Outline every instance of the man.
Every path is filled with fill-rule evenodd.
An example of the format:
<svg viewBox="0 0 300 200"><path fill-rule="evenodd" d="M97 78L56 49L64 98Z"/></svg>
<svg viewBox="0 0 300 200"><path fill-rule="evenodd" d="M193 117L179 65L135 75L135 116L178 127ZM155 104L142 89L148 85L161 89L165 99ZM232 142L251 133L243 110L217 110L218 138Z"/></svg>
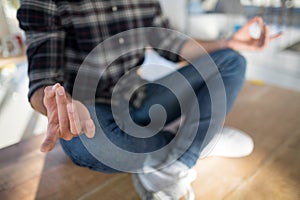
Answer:
<svg viewBox="0 0 300 200"><path fill-rule="evenodd" d="M91 105L84 99L89 88L85 86L78 90L83 99L73 96L78 88L74 87L82 63L94 48L102 42L120 33L133 29L146 27L169 28L167 21L162 14L159 2L155 0L138 1L134 0L123 1L119 0L103 1L54 1L22 0L18 15L21 28L25 30L27 39L29 68L30 88L28 97L33 108L48 117L47 137L41 146L41 152L49 152L55 145L58 138L66 153L76 164L106 173L120 172L121 170L109 166L95 155L91 153L92 149L84 143L86 136L93 142L100 133L100 128L113 143L127 151L138 153L154 151L167 145L174 137L173 133L163 130L154 136L147 138L143 137L139 138L133 137L118 126L126 118L115 119L112 110L113 106L112 97L114 87L127 71L136 71L143 62L144 58L144 50L137 50L124 55L110 63L104 61L111 55L104 53L99 56L99 70L107 67L98 83L94 96L97 104ZM245 59L235 51L246 50L263 50L269 42L281 35L270 36L269 29L259 16L250 21L228 40L213 41L209 42L197 41L208 53L217 66L219 72L206 79L200 76L192 65L188 65L178 70L188 81L196 95L197 103L197 109L201 110L201 117L197 122L199 126L194 130L195 136L189 145L174 161L163 168L149 172L145 169L139 170L144 172L133 176L134 185L142 199L180 199L183 195L188 199L194 198L190 183L195 177L195 173L191 169L196 163L202 151L201 146L212 119L210 96L206 82L213 82L218 73L221 76L226 95L226 114L230 109L243 83L246 64ZM161 104L168 114L166 124L170 123L184 114L187 124L191 117L189 112L181 113L179 104L168 90L151 83L135 91L133 96L129 95L144 81L136 73L132 73L132 79L126 81L117 105L126 105L120 99L130 102L130 115L137 124L146 125L151 121L148 112L152 105ZM146 41L163 57L173 62L177 62L183 59L201 61L201 56L205 55L191 38L181 37L172 32L164 33L154 31L154 41ZM234 135L246 140L247 148L240 156L248 155L252 150L251 140L234 130L228 130ZM261 36L257 39L252 38L249 33L249 27L256 22L261 26ZM95 146L104 154L112 149L103 149L106 144ZM126 39L120 37L117 41L126 48ZM178 141L183 140L188 131L179 136ZM187 97L182 97L186 105L190 105ZM112 54L118 49L108 50ZM167 156L172 155L173 147ZM172 74L165 79L172 79ZM89 82L89 77L82 81ZM112 154L111 160L116 160ZM179 86L184 83L176 82ZM234 144L239 148L240 144ZM94 75L90 73L88 77Z"/></svg>

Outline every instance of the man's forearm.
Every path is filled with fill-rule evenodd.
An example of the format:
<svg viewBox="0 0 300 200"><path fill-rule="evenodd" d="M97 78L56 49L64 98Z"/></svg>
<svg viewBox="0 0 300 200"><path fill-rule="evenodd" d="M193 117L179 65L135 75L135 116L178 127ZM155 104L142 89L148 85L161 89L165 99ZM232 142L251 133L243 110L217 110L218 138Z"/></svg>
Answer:
<svg viewBox="0 0 300 200"><path fill-rule="evenodd" d="M47 111L45 107L43 102L44 96L44 91L45 87L42 87L40 88L34 92L35 93L31 96L30 101L31 105L35 110L44 115L47 115Z"/></svg>
<svg viewBox="0 0 300 200"><path fill-rule="evenodd" d="M228 42L227 40L223 40L209 41L208 42L195 39L196 40L190 40L188 41L184 44L182 49L181 52L182 57L186 59L194 59L198 58L198 57L217 50L228 48Z"/></svg>

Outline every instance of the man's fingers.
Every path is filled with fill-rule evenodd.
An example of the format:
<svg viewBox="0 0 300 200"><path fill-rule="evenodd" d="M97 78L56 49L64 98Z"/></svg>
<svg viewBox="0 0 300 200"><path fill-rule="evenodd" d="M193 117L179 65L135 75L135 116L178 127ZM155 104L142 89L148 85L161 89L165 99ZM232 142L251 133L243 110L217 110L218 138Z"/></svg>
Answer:
<svg viewBox="0 0 300 200"><path fill-rule="evenodd" d="M75 136L77 136L81 133L82 129L80 122L79 116L76 108L75 104L69 103L68 105L67 103L67 108L69 120L71 133Z"/></svg>
<svg viewBox="0 0 300 200"><path fill-rule="evenodd" d="M264 44L265 38L267 37L266 34L266 27L267 29L266 25L263 25L262 29L261 27L261 33L259 38L258 41L259 45L258 43L259 48L263 46Z"/></svg>
<svg viewBox="0 0 300 200"><path fill-rule="evenodd" d="M45 87L44 92L44 99L43 99L45 107L46 107L48 110L50 106L54 103L55 103L55 90L53 90L53 88L55 85L53 86L49 86Z"/></svg>
<svg viewBox="0 0 300 200"><path fill-rule="evenodd" d="M67 101L66 94L64 88L60 86L60 87L57 88L56 93L56 97L57 109L58 113L59 127L61 135L62 138L66 140L71 140L73 136L72 135L70 132L70 126L68 114L67 109Z"/></svg>
<svg viewBox="0 0 300 200"><path fill-rule="evenodd" d="M261 34L259 38L259 39L256 40L256 48L257 50L261 50L265 48L269 43L270 39L270 31L268 26L266 25L264 25L261 30Z"/></svg>
<svg viewBox="0 0 300 200"><path fill-rule="evenodd" d="M88 138L93 138L95 134L95 127L94 123L92 119L88 119L90 120L86 120L85 123L85 133Z"/></svg>
<svg viewBox="0 0 300 200"><path fill-rule="evenodd" d="M43 152L47 152L51 151L54 147L59 137L59 129L58 125L53 124L49 123L48 125L46 138L45 139L42 144L40 149L42 153Z"/></svg>
<svg viewBox="0 0 300 200"><path fill-rule="evenodd" d="M259 18L258 16L256 21L260 28L261 32L263 32L265 24L264 20L260 17Z"/></svg>
<svg viewBox="0 0 300 200"><path fill-rule="evenodd" d="M282 35L283 37L283 33L281 32L276 34L271 36L270 39L270 40L274 40L281 37Z"/></svg>
<svg viewBox="0 0 300 200"><path fill-rule="evenodd" d="M57 127L56 136L53 136L53 134L47 134L47 137L41 148L44 151L48 151L54 147L57 139L60 137L66 140L71 140L74 136L78 136L82 131L90 138L94 137L95 131L95 126L92 120L88 115L88 111L84 107L80 107L81 104L77 105L77 104L68 100L67 95L63 87L57 84L51 88L49 87L45 88L45 101L50 101L52 97L54 100L54 104L52 103L49 105L55 105L51 111L48 117L49 121L48 133L53 133L53 127L55 126Z"/></svg>
<svg viewBox="0 0 300 200"><path fill-rule="evenodd" d="M265 25L264 26L264 34L262 38L261 48L263 48L263 49L269 44L270 40L270 31L269 26Z"/></svg>
<svg viewBox="0 0 300 200"><path fill-rule="evenodd" d="M268 45L270 41L270 37L271 39L270 34L270 29L268 25L265 25L265 32L264 45Z"/></svg>
<svg viewBox="0 0 300 200"><path fill-rule="evenodd" d="M53 86L47 86L46 88L45 86L44 92L45 96L43 97L46 99L50 99L54 97L54 91L52 90Z"/></svg>
<svg viewBox="0 0 300 200"><path fill-rule="evenodd" d="M59 136L59 130L57 114L57 109L55 95L55 91L56 87L60 86L60 84L56 84L53 86L49 86L45 87L44 91L44 95L43 102L46 108L47 112L48 122L47 133L46 137L41 146L40 149L43 152L48 152L53 149Z"/></svg>
<svg viewBox="0 0 300 200"><path fill-rule="evenodd" d="M247 22L244 26L245 28L249 28L251 26L256 23L259 24L260 28L262 23L263 25L263 19L261 17L257 16L253 18Z"/></svg>

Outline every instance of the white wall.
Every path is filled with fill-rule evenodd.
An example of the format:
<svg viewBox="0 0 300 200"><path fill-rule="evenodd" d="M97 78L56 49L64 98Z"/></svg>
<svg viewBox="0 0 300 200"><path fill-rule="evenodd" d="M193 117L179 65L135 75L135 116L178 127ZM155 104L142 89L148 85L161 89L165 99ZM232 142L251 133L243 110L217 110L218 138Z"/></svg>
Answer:
<svg viewBox="0 0 300 200"><path fill-rule="evenodd" d="M0 38L1 38L8 35L9 33L9 29L6 18L3 7L4 7L4 4L2 0L0 0Z"/></svg>
<svg viewBox="0 0 300 200"><path fill-rule="evenodd" d="M186 0L160 0L163 11L167 17L169 17L171 23L174 28L193 37L205 40L212 40L217 39L221 37L228 37L233 29L234 25L239 25L245 23L245 17L239 15L217 14L205 14L187 15L187 9Z"/></svg>
<svg viewBox="0 0 300 200"><path fill-rule="evenodd" d="M161 5L164 13L170 20L172 27L173 27L179 31L180 31L184 32L185 28L186 16L186 0L160 0Z"/></svg>

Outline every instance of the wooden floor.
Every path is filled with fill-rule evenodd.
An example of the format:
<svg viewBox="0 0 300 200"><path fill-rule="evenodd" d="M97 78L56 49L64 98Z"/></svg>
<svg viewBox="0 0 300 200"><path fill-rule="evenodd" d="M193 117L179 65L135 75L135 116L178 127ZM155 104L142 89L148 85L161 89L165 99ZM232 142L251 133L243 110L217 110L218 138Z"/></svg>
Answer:
<svg viewBox="0 0 300 200"><path fill-rule="evenodd" d="M281 89L269 86L255 86L246 84L233 110L227 120L227 124L243 130L251 135L254 139L255 149L251 156L240 159L209 158L199 161L196 167L198 174L198 179L192 184L198 199L216 200L220 199L235 200L263 200L267 199L274 200L280 199L287 200L300 200L300 93ZM39 152L38 149L41 141L44 136L42 135L7 148L0 151L0 200L54 199L81 199L122 200L139 200L132 186L130 175L126 174L116 175L106 175L75 166L64 154L60 146L56 147L54 151L46 155Z"/></svg>

